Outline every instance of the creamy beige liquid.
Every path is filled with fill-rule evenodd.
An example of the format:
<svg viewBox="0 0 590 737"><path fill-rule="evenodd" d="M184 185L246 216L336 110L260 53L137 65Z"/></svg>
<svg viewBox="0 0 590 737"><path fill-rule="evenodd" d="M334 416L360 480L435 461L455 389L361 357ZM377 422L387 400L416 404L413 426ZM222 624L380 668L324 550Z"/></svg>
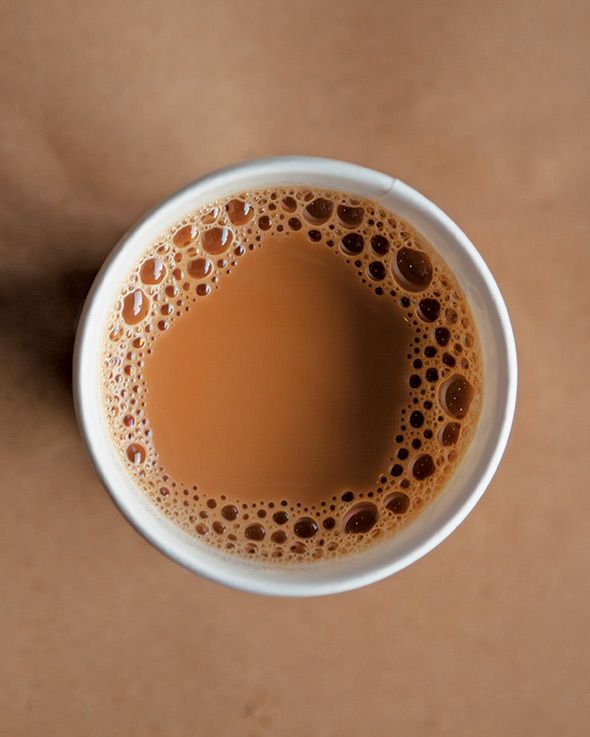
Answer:
<svg viewBox="0 0 590 737"><path fill-rule="evenodd" d="M467 445L479 411L482 390L478 339L469 308L448 267L425 240L403 221L370 202L359 202L339 193L269 190L247 193L202 207L150 246L125 284L113 314L105 344L105 406L115 441L131 473L164 514L192 534L228 552L289 562L331 557L358 550L401 527L441 490Z"/></svg>

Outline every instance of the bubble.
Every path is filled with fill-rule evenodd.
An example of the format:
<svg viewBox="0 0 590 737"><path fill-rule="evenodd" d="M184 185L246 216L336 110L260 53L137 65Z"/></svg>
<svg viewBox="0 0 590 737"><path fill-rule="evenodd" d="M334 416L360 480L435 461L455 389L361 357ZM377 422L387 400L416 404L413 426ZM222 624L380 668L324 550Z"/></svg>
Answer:
<svg viewBox="0 0 590 737"><path fill-rule="evenodd" d="M456 444L460 435L461 425L457 422L449 422L442 429L439 434L439 441L444 446L451 446Z"/></svg>
<svg viewBox="0 0 590 737"><path fill-rule="evenodd" d="M223 534L225 530L225 525L220 521L214 521L212 525L213 530L218 534Z"/></svg>
<svg viewBox="0 0 590 737"><path fill-rule="evenodd" d="M383 256L386 255L389 250L389 243L387 239L383 235L377 234L372 236L371 241L371 246L373 251L379 255Z"/></svg>
<svg viewBox="0 0 590 737"><path fill-rule="evenodd" d="M343 205L342 204L337 207L337 215L340 222L345 228L355 228L361 225L364 218L364 208L360 207Z"/></svg>
<svg viewBox="0 0 590 737"><path fill-rule="evenodd" d="M200 296L207 296L211 291L211 287L207 284L202 283L197 286L196 291L197 295Z"/></svg>
<svg viewBox="0 0 590 737"><path fill-rule="evenodd" d="M220 207L214 207L208 212L202 216L201 221L205 224L211 224L215 222L219 216L220 211Z"/></svg>
<svg viewBox="0 0 590 737"><path fill-rule="evenodd" d="M122 316L125 322L130 325L136 324L144 319L148 312L149 308L149 298L139 289L138 288L124 297L122 309Z"/></svg>
<svg viewBox="0 0 590 737"><path fill-rule="evenodd" d="M433 474L436 469L433 459L429 454L422 454L415 458L411 465L411 474L418 480L423 480Z"/></svg>
<svg viewBox="0 0 590 737"><path fill-rule="evenodd" d="M199 523L195 528L196 531L199 535L204 536L208 534L209 529L207 525L203 523Z"/></svg>
<svg viewBox="0 0 590 737"><path fill-rule="evenodd" d="M292 544L290 550L293 554L301 555L305 553L307 549L306 545L304 543L298 541Z"/></svg>
<svg viewBox="0 0 590 737"><path fill-rule="evenodd" d="M238 516L239 512L238 508L234 505L230 504L224 506L221 511L222 516L227 520L231 521L235 520Z"/></svg>
<svg viewBox="0 0 590 737"><path fill-rule="evenodd" d="M251 220L254 214L254 210L250 204L244 201L237 199L233 199L225 206L230 220L234 225L240 226L245 224Z"/></svg>
<svg viewBox="0 0 590 737"><path fill-rule="evenodd" d="M123 422L125 426L129 428L134 426L135 422L135 418L131 415L127 415L123 418Z"/></svg>
<svg viewBox="0 0 590 737"><path fill-rule="evenodd" d="M276 544L283 544L287 541L288 537L284 530L278 530L273 532L271 536L271 540Z"/></svg>
<svg viewBox="0 0 590 737"><path fill-rule="evenodd" d="M395 514L405 514L409 507L410 499L406 493L397 491L388 495L384 500L384 506L390 511Z"/></svg>
<svg viewBox="0 0 590 737"><path fill-rule="evenodd" d="M438 380L439 376L438 371L436 368L432 367L427 369L427 370L425 375L428 382L434 383Z"/></svg>
<svg viewBox="0 0 590 737"><path fill-rule="evenodd" d="M246 527L244 534L247 539L257 541L261 541L265 538L266 534L266 529L262 524L258 523L253 523Z"/></svg>
<svg viewBox="0 0 590 737"><path fill-rule="evenodd" d="M228 227L215 227L205 231L202 236L202 241L203 249L208 253L212 255L218 255L224 253L231 245L233 238L233 233Z"/></svg>
<svg viewBox="0 0 590 737"><path fill-rule="evenodd" d="M402 475L403 473L403 467L399 464L394 464L392 467L390 472L392 476L397 477Z"/></svg>
<svg viewBox="0 0 590 737"><path fill-rule="evenodd" d="M456 323L458 319L458 315L456 311L455 310L451 308L447 308L445 311L445 317L446 321L450 324L454 324Z"/></svg>
<svg viewBox="0 0 590 737"><path fill-rule="evenodd" d="M318 242L321 240L322 236L321 232L317 230L309 230L308 233L308 238L313 242Z"/></svg>
<svg viewBox="0 0 590 737"><path fill-rule="evenodd" d="M446 366L453 367L456 365L456 359L450 354L446 352L445 352L442 357L442 361Z"/></svg>
<svg viewBox="0 0 590 737"><path fill-rule="evenodd" d="M295 212L297 208L297 202L294 197L289 196L285 196L281 201L281 205L284 210L289 213Z"/></svg>
<svg viewBox="0 0 590 737"><path fill-rule="evenodd" d="M344 515L342 523L346 533L358 534L370 531L378 521L379 515L377 507L373 504L369 502L363 502L354 506Z"/></svg>
<svg viewBox="0 0 590 737"><path fill-rule="evenodd" d="M384 279L386 275L386 271L385 267L383 263L379 261L374 261L369 264L368 270L370 277L374 280L379 281Z"/></svg>
<svg viewBox="0 0 590 737"><path fill-rule="evenodd" d="M349 233L342 238L341 247L344 252L351 255L357 255L362 252L364 245L364 238L358 233Z"/></svg>
<svg viewBox="0 0 590 737"><path fill-rule="evenodd" d="M144 463L146 456L146 450L141 444L137 443L131 443L127 448L126 454L129 461L134 465L138 465Z"/></svg>
<svg viewBox="0 0 590 737"><path fill-rule="evenodd" d="M467 414L474 396L474 389L465 377L458 375L454 375L441 385L439 395L439 401L446 413L458 419L463 419Z"/></svg>
<svg viewBox="0 0 590 737"><path fill-rule="evenodd" d="M335 527L336 523L335 519L332 517L326 517L323 521L322 523L323 527L327 530L331 530Z"/></svg>
<svg viewBox="0 0 590 737"><path fill-rule="evenodd" d="M319 528L315 520L309 517L304 517L299 519L298 519L294 526L294 531L297 536L304 539L313 537L318 533Z"/></svg>
<svg viewBox="0 0 590 737"><path fill-rule="evenodd" d="M289 519L289 515L286 512L282 511L278 511L273 514L273 519L276 524L282 525L287 523Z"/></svg>
<svg viewBox="0 0 590 737"><path fill-rule="evenodd" d="M422 412L416 410L411 413L410 418L410 425L414 428L421 428L424 423L424 416Z"/></svg>
<svg viewBox="0 0 590 737"><path fill-rule="evenodd" d="M139 275L143 283L149 285L154 285L158 284L163 280L166 273L166 268L163 261L157 258L150 258L143 263L140 269Z"/></svg>
<svg viewBox="0 0 590 737"><path fill-rule="evenodd" d="M177 230L172 239L175 246L179 248L185 248L193 243L198 234L196 226L192 224L186 225Z"/></svg>
<svg viewBox="0 0 590 737"><path fill-rule="evenodd" d="M402 287L410 291L421 291L429 285L433 276L433 271L430 259L426 253L404 246L398 250L395 258L392 263L394 276Z"/></svg>
<svg viewBox="0 0 590 737"><path fill-rule="evenodd" d="M435 328L435 339L438 345L445 347L448 343L450 338L450 332L447 328L443 327Z"/></svg>
<svg viewBox="0 0 590 737"><path fill-rule="evenodd" d="M438 319L440 312L440 302L435 299L425 298L420 301L417 312L419 317L426 322L433 322Z"/></svg>
<svg viewBox="0 0 590 737"><path fill-rule="evenodd" d="M328 221L331 217L334 205L332 201L321 197L313 200L304 208L303 213L304 218L312 225L321 225Z"/></svg>
<svg viewBox="0 0 590 737"><path fill-rule="evenodd" d="M206 258L198 258L190 261L188 264L187 271L189 276L196 279L205 279L211 272L213 267L211 261Z"/></svg>
<svg viewBox="0 0 590 737"><path fill-rule="evenodd" d="M297 231L301 229L302 225L301 221L297 218L293 218L288 219L288 224L291 229L295 231Z"/></svg>

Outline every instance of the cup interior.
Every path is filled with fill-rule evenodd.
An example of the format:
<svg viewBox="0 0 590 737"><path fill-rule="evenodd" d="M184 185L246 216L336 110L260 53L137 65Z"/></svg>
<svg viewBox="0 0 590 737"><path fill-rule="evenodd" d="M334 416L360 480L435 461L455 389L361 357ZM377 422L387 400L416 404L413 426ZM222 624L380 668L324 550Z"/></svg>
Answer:
<svg viewBox="0 0 590 737"><path fill-rule="evenodd" d="M460 228L434 204L407 185L384 174L348 163L312 157L275 157L232 166L199 179L154 208L122 238L103 265L91 289L80 320L74 354L74 390L76 409L82 434L98 474L117 505L134 527L163 553L190 570L222 584L257 593L288 596L324 595L360 587L385 577L409 565L441 542L468 514L488 486L504 450L514 415L517 370L514 340L504 301L483 259ZM484 391L481 414L473 439L455 473L434 501L404 529L365 551L332 561L283 567L240 559L213 549L174 526L149 501L127 473L110 438L102 403L100 377L100 355L106 323L122 282L143 251L158 234L196 208L215 199L254 187L304 185L334 189L374 200L407 220L430 241L454 272L470 304L480 335L483 352Z"/></svg>

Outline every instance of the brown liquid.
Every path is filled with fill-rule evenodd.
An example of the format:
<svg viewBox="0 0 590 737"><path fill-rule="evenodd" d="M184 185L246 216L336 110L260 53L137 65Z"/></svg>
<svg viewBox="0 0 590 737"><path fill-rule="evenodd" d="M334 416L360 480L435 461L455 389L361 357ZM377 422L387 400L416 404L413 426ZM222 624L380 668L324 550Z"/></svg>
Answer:
<svg viewBox="0 0 590 737"><path fill-rule="evenodd" d="M235 195L200 208L149 246L126 281L106 332L103 383L107 418L123 463L155 505L188 533L231 553L280 562L324 559L359 550L406 524L443 488L469 443L479 412L482 388L478 339L469 308L450 270L428 243L405 222L371 202L355 200L342 193L276 189Z"/></svg>
<svg viewBox="0 0 590 737"><path fill-rule="evenodd" d="M184 316L175 327L159 339L157 350L145 361L146 408L160 460L175 479L194 480L212 495L230 491L240 502L269 501L279 495L291 503L312 504L345 488L360 492L372 484L382 468L386 466L400 410L407 397L405 386L410 372L404 357L413 336L398 308L389 300L378 300L331 250L311 248L305 235L292 233L265 237L264 246L224 282L223 289Z"/></svg>

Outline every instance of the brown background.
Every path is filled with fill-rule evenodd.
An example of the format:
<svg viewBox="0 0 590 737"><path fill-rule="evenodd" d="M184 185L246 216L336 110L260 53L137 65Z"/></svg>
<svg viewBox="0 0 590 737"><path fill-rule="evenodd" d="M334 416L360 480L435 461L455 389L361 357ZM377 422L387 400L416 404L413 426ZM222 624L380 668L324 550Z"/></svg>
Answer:
<svg viewBox="0 0 590 737"><path fill-rule="evenodd" d="M246 2L15 2L1 2L0 130L1 478L0 734L16 736L276 735L353 736L362 735L582 735L590 730L588 690L588 410L589 62L590 5L586 2ZM94 272L121 233L153 203L201 173L244 158L281 153L318 154L346 159L392 173L436 200L470 235L495 273L512 315L519 349L521 380L516 422L507 455L486 497L459 530L437 550L397 576L357 592L315 600L271 600L227 590L199 579L169 562L134 533L109 501L86 458L73 420L68 371L75 317Z"/></svg>

